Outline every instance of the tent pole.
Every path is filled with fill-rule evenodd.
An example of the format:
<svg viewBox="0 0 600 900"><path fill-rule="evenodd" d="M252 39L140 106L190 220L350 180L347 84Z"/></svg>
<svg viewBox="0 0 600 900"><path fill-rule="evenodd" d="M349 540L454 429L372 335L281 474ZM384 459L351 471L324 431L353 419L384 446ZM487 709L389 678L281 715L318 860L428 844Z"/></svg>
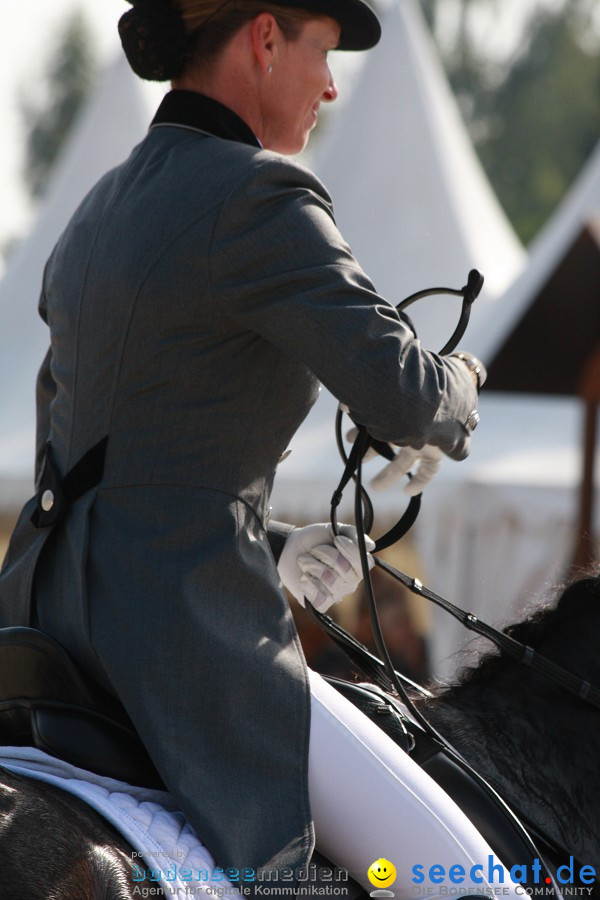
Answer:
<svg viewBox="0 0 600 900"><path fill-rule="evenodd" d="M594 471L597 419L597 401L595 396L591 393L584 398L585 408L584 437L584 453L582 477L580 486L579 501L579 520L576 535L575 548L571 568L573 574L594 563L597 555L594 537Z"/></svg>

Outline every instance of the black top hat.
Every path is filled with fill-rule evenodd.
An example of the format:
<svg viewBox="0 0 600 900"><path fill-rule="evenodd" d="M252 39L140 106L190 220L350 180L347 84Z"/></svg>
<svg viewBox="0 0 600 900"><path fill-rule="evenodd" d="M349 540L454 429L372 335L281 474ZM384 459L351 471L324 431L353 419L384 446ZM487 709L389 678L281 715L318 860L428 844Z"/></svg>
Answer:
<svg viewBox="0 0 600 900"><path fill-rule="evenodd" d="M328 16L338 22L341 28L340 40L336 50L366 50L376 45L381 35L381 27L378 19L371 7L363 0L271 0L274 4L286 7L302 9Z"/></svg>

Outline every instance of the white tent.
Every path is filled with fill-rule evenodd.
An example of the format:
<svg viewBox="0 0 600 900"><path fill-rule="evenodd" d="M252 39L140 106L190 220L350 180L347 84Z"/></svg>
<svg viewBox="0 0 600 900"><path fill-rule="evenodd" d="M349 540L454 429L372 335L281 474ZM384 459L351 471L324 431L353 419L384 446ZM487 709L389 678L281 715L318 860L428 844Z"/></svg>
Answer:
<svg viewBox="0 0 600 900"><path fill-rule="evenodd" d="M577 506L581 414L574 400L500 394L480 397L481 424L474 438L471 458L457 466L449 464L426 492L416 530L420 550L426 563L428 586L456 604L496 626L518 620L530 603L538 602L565 574L572 553ZM438 674L449 673L459 661L447 657L469 640L468 633L456 622L440 612L432 633L432 657L438 661Z"/></svg>
<svg viewBox="0 0 600 900"><path fill-rule="evenodd" d="M107 69L78 121L52 174L35 227L16 253L0 283L0 380L4 387L0 402L0 512L15 510L32 492L35 414L34 405L35 378L48 344L47 330L37 315L37 306L44 264L61 232L81 199L104 172L124 159L146 131L160 95L153 86L145 85L131 73L121 52L116 62Z"/></svg>
<svg viewBox="0 0 600 900"><path fill-rule="evenodd" d="M482 419L470 459L459 467L456 479L428 497L419 528L421 545L430 565L432 587L480 616L507 621L518 615L524 602L545 592L566 575L574 547L582 464L583 408L578 399L499 394L484 394L480 404ZM586 222L600 214L600 143L566 197L532 245L528 265L495 305L494 328L475 327L472 344L484 357L491 360L565 258ZM438 658L460 639L459 626L441 622L436 632ZM588 288L598 296L598 283ZM560 368L561 360L557 357L554 364Z"/></svg>
<svg viewBox="0 0 600 900"><path fill-rule="evenodd" d="M470 269L476 267L486 276L484 291L473 307L472 320L489 321L497 296L508 287L524 264L525 254L503 214L476 158L417 3L411 0L390 4L383 17L383 36L379 45L368 53L357 84L317 151L313 166L331 194L339 228L380 293L395 303L416 290L437 285L461 288ZM291 445L293 451L278 473L274 495L274 512L299 517L322 516L341 470L332 434L336 403L325 390ZM458 319L460 301L439 297L425 300L409 310L424 344L438 350L450 335ZM382 494L379 504L390 511L399 499ZM470 332L463 344L471 348Z"/></svg>
<svg viewBox="0 0 600 900"><path fill-rule="evenodd" d="M473 314L475 319L483 317L487 307L514 279L524 263L525 254L496 199L474 151L416 0L394 0L383 15L381 44L369 52L350 101L331 128L313 166L332 195L337 223L362 265L374 281L378 291L395 303L412 292L434 285L462 286L471 267L479 269L485 277L485 287ZM427 346L442 347L456 320L456 304L447 299L427 300L416 314L419 333Z"/></svg>

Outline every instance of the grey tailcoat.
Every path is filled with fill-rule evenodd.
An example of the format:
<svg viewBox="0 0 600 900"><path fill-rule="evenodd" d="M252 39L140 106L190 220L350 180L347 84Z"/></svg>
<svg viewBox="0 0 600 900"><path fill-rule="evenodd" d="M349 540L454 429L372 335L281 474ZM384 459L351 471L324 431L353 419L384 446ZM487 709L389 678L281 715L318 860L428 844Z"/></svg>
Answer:
<svg viewBox="0 0 600 900"><path fill-rule="evenodd" d="M329 199L318 179L294 163L264 150L237 116L199 95L177 92L168 95L147 137L123 164L106 175L80 204L45 269L40 309L49 326L51 347L38 383L38 446L49 440L61 477L101 438L109 436L102 482L75 501L56 528L35 528L30 519L35 499L23 509L0 581L2 625L36 623L60 640L81 664L123 701L165 781L219 865L236 867L302 866L310 855L313 839L306 775L310 711L305 664L278 575L266 527L269 496L278 459L316 398L319 380L378 438L409 444L436 443L456 459L467 455L469 438L463 426L477 396L463 363L426 353L391 305L378 296L336 228Z"/></svg>

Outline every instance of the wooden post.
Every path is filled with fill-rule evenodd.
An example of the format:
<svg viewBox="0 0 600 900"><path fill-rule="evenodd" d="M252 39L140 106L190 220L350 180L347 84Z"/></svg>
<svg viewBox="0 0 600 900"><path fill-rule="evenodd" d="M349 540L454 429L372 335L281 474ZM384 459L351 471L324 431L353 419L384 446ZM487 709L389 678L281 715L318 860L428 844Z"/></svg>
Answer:
<svg viewBox="0 0 600 900"><path fill-rule="evenodd" d="M594 564L599 556L594 531L595 454L598 412L598 404L600 400L600 348L598 348L585 365L583 369L578 392L584 401L585 409L584 434L584 452L579 494L579 514L571 569L573 573Z"/></svg>
<svg viewBox="0 0 600 900"><path fill-rule="evenodd" d="M574 574L582 569L589 567L596 559L596 544L594 538L594 481L595 455L597 416L597 403L595 399L585 398L584 451L582 474L579 492L579 510L574 553L571 567Z"/></svg>

